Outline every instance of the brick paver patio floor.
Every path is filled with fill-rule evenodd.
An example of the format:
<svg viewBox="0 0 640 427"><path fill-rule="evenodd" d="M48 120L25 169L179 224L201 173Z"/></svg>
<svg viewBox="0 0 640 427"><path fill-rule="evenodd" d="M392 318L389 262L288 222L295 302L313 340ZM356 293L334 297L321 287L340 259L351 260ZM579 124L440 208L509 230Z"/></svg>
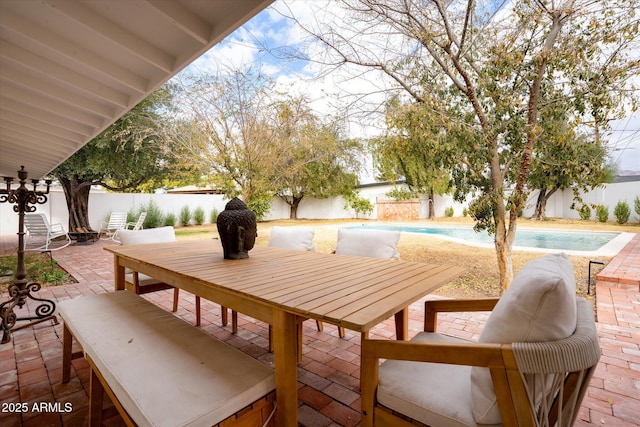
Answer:
<svg viewBox="0 0 640 427"><path fill-rule="evenodd" d="M598 329L603 355L579 414L577 426L640 426L640 233L633 241L599 273L596 284ZM72 381L61 385L61 350L62 324L54 325L49 321L14 332L10 343L0 345L0 426L86 426L88 403L88 366L84 359L76 359L73 363ZM303 426L354 426L359 424L360 414L359 373L360 335L347 330L346 339L339 339L336 327L326 325L323 333L316 331L314 322L309 321L305 323L303 357L298 372L299 421ZM114 242L99 241L93 244L75 244L54 253L54 259L78 280L77 284L41 289L39 296L59 301L87 294L113 291L113 263L111 254L103 250L103 246ZM219 306L203 300L202 326L204 330L268 364L272 364L272 354L267 351L268 339L267 325L240 315L238 335L231 335L230 326L221 327ZM439 331L466 338L477 337L487 317L487 313L443 315L439 317ZM189 322L195 322L194 296L182 291L177 315ZM422 328L423 304L421 300L410 307L410 333L414 334ZM394 326L391 318L371 331L373 337L394 338ZM170 310L173 292L163 291L144 296ZM15 236L0 237L0 254L14 252L17 245ZM108 409L105 424L111 426L123 425L112 406ZM31 303L17 313L22 315L35 307ZM0 302L8 300L6 292Z"/></svg>

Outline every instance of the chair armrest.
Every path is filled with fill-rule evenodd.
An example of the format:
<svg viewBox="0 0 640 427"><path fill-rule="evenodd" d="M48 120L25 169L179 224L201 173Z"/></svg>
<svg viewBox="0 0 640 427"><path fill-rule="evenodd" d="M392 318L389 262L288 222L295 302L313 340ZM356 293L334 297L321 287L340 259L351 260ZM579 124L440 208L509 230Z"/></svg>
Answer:
<svg viewBox="0 0 640 427"><path fill-rule="evenodd" d="M453 343L433 342L424 342L389 340L380 340L364 339L362 343L362 358L368 358L438 363L485 367L504 367L504 350L510 351L510 344L504 344L468 342ZM362 376L366 376L363 371Z"/></svg>
<svg viewBox="0 0 640 427"><path fill-rule="evenodd" d="M426 301L425 306L424 331L429 332L436 332L437 328L437 312L464 312L487 311L492 311L499 300L499 298L485 298L483 299L462 299L440 300L434 300Z"/></svg>
<svg viewBox="0 0 640 427"><path fill-rule="evenodd" d="M65 233L65 231L63 226L61 223L57 223L55 224L51 224L51 232L58 233L60 232Z"/></svg>
<svg viewBox="0 0 640 427"><path fill-rule="evenodd" d="M363 339L361 351L361 378L362 426L373 425L373 416L376 390L378 386L380 359L395 360L402 360L487 367L503 371L505 364L515 367L510 346L506 344L479 343L473 342L464 343L420 342Z"/></svg>

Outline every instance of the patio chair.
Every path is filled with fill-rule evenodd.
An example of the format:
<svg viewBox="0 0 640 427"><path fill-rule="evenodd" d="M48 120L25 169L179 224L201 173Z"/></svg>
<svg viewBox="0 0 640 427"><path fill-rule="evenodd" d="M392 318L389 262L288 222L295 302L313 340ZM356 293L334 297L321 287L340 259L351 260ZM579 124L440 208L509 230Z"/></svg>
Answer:
<svg viewBox="0 0 640 427"><path fill-rule="evenodd" d="M125 229L127 224L127 216L126 212L111 212L108 222L102 222L99 230L99 234L102 240L117 240L119 231Z"/></svg>
<svg viewBox="0 0 640 427"><path fill-rule="evenodd" d="M315 246L313 240L315 232L311 227L293 227L273 226L271 229L268 246L286 249L301 250L315 251ZM233 333L237 333L237 312L232 310L232 329ZM272 350L271 342L272 330L272 326L269 324L269 350ZM301 327L299 333L299 344L301 344Z"/></svg>
<svg viewBox="0 0 640 427"><path fill-rule="evenodd" d="M170 226L142 230L132 230L122 229L118 230L120 245L145 244L176 241L174 228ZM127 269L125 272L125 287L137 294L142 294L167 289L174 289L173 305L172 309L173 313L177 311L179 298L179 289L146 275ZM196 312L196 325L200 326L201 321L200 300L200 296L195 296Z"/></svg>
<svg viewBox="0 0 640 427"><path fill-rule="evenodd" d="M24 219L24 223L27 233L27 238L24 243L24 250L31 251L36 251L49 252L67 247L72 242L68 234L60 223L50 224L45 214L39 213L32 214L25 214Z"/></svg>
<svg viewBox="0 0 640 427"><path fill-rule="evenodd" d="M394 231L387 231L352 229L340 228L338 232L337 244L334 253L340 255L362 256L366 257L384 259L388 260L393 259L400 260L400 255L397 249L400 236L400 232ZM340 338L345 338L345 333L344 328L339 326L338 329ZM323 328L323 323L318 321L317 326L320 332Z"/></svg>
<svg viewBox="0 0 640 427"><path fill-rule="evenodd" d="M591 304L584 299L575 297L575 279L571 263L564 254L554 254L531 262L520 271L501 299L426 301L424 330L408 342L364 339L362 346L362 426L407 426L411 425L452 426L501 425L510 426L571 426L575 421L582 401L601 354ZM437 312L492 311L477 342L472 342L436 333ZM380 366L379 359L387 359Z"/></svg>
<svg viewBox="0 0 640 427"><path fill-rule="evenodd" d="M143 225L147 215L147 212L141 212L136 222L129 222L125 225L125 229L132 230L141 230L143 229Z"/></svg>

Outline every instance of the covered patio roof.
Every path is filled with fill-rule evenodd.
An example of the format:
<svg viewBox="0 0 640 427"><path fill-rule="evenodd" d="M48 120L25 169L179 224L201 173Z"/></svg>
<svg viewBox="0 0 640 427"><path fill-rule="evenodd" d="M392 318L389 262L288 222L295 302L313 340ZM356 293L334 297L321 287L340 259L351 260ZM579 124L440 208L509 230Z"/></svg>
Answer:
<svg viewBox="0 0 640 427"><path fill-rule="evenodd" d="M31 178L42 178L170 78L270 4L273 0L139 0L114 1L94 0L0 0L0 176L16 176L16 172L23 164Z"/></svg>

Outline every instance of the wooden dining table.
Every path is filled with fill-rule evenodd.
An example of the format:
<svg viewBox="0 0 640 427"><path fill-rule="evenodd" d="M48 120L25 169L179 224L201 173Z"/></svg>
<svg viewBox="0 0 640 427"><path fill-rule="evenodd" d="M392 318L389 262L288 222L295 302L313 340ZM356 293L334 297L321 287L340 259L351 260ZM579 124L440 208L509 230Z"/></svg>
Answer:
<svg viewBox="0 0 640 427"><path fill-rule="evenodd" d="M272 325L277 404L276 426L297 426L297 323L303 319L314 319L335 324L366 335L370 328L395 315L397 339L408 339L408 306L464 273L465 269L459 266L395 260L388 260L266 247L254 247L249 254L249 258L240 260L223 260L222 248L218 240L207 239L138 245L108 246L104 248L114 254L115 290L125 289L125 268L139 272Z"/></svg>

